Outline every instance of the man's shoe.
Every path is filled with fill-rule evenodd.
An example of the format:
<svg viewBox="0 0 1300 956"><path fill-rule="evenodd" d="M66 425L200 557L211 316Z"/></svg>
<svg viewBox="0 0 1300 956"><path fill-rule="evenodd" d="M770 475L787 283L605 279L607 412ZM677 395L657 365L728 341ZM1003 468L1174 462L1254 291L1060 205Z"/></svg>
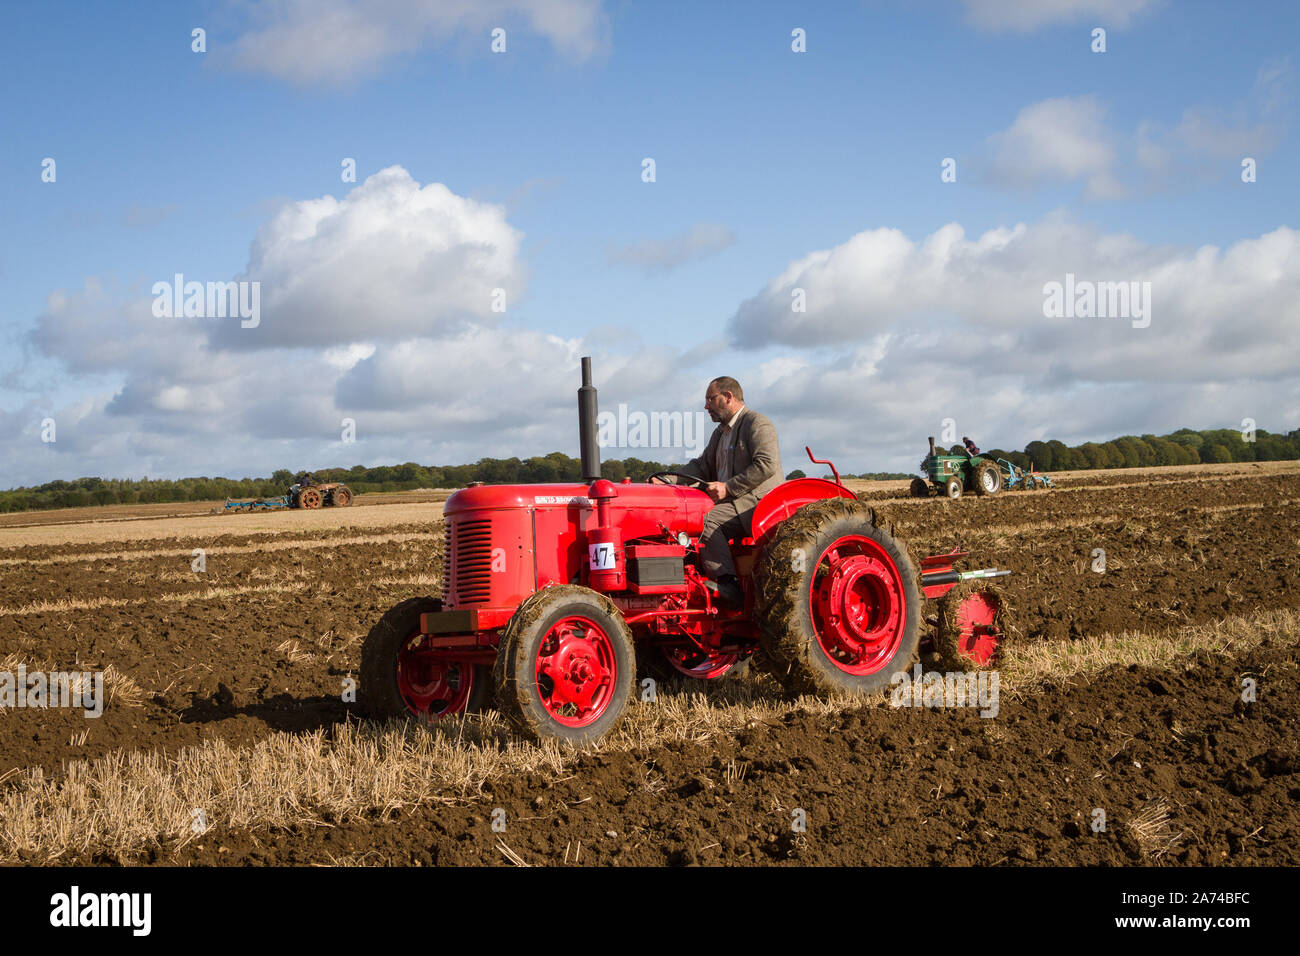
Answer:
<svg viewBox="0 0 1300 956"><path fill-rule="evenodd" d="M724 575L717 580L717 590L719 601L737 609L744 608L744 594L736 575Z"/></svg>

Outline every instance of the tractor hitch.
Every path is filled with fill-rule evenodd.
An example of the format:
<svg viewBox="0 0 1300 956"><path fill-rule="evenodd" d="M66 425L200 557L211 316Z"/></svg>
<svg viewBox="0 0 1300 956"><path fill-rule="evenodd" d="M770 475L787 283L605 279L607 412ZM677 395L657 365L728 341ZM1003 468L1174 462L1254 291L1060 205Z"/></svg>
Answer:
<svg viewBox="0 0 1300 956"><path fill-rule="evenodd" d="M1002 570L991 568L962 572L956 570L953 566L957 560L966 557L970 554L957 547L951 552L922 559L922 571L921 576L923 595L927 598L943 597L954 585L963 581L999 577L1011 574L1011 570Z"/></svg>

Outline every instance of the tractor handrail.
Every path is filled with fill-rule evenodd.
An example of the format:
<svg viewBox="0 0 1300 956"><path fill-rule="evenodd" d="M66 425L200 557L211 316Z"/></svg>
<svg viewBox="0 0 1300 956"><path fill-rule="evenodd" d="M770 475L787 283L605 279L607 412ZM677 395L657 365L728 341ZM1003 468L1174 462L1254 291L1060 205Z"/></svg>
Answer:
<svg viewBox="0 0 1300 956"><path fill-rule="evenodd" d="M805 446L805 450L811 462L818 464L823 464L829 466L834 476L836 484L842 488L844 487L837 470L834 465L830 460L820 460L815 458L811 450L810 446Z"/></svg>

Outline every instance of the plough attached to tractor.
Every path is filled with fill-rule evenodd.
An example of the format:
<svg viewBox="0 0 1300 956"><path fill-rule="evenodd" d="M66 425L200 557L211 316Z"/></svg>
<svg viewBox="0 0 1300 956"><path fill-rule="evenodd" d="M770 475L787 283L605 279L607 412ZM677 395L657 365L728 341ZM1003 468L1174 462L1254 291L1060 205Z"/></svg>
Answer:
<svg viewBox="0 0 1300 956"><path fill-rule="evenodd" d="M638 659L692 679L714 680L751 659L789 693L880 694L909 673L921 650L924 598L941 599L934 640L942 657L969 671L995 661L1005 605L980 580L1009 572L954 570L962 550L923 559L919 572L884 517L837 480L802 478L786 481L759 499L748 535L729 541L744 602L720 602L700 563L699 537L713 501L693 475L663 471L642 482L601 479L596 427L597 404L588 357L583 359L578 399L582 478L579 483L472 486L456 492L444 505L446 540L441 597L413 597L391 608L373 627L363 644L359 688L361 705L372 718L407 717L430 721L495 704L518 733L579 743L599 738L616 726L633 699Z"/></svg>

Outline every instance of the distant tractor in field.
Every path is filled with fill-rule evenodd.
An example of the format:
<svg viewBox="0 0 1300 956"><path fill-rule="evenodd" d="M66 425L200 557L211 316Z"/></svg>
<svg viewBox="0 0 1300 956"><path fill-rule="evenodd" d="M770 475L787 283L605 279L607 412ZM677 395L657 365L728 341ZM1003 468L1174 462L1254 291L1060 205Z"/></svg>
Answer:
<svg viewBox="0 0 1300 956"><path fill-rule="evenodd" d="M909 489L914 497L927 497L930 493L931 485L949 498L954 500L960 498L965 490L981 495L997 494L1003 487L1003 475L994 459L965 450L960 454L940 454L936 449L934 438L929 437L930 452L921 463L921 469L928 478L914 478Z"/></svg>
<svg viewBox="0 0 1300 956"><path fill-rule="evenodd" d="M950 499L959 499L964 492L970 491L982 496L996 494L1004 489L1032 490L1035 486L1045 488L1055 487L1051 477L1033 470L1022 469L1006 459L996 459L970 451L971 445L958 454L943 454L936 449L934 438L929 437L930 452L921 462L920 469L927 476L912 478L909 491L913 497L927 497L933 488Z"/></svg>
<svg viewBox="0 0 1300 956"><path fill-rule="evenodd" d="M341 482L317 483L311 473L302 473L287 490L285 494L279 497L238 500L227 499L225 506L219 506L213 511L225 513L287 509L316 509L324 506L345 507L351 504L354 493Z"/></svg>
<svg viewBox="0 0 1300 956"><path fill-rule="evenodd" d="M341 482L316 483L311 474L304 474L290 487L287 494L291 508L313 509L325 506L345 507L351 503L354 494Z"/></svg>

